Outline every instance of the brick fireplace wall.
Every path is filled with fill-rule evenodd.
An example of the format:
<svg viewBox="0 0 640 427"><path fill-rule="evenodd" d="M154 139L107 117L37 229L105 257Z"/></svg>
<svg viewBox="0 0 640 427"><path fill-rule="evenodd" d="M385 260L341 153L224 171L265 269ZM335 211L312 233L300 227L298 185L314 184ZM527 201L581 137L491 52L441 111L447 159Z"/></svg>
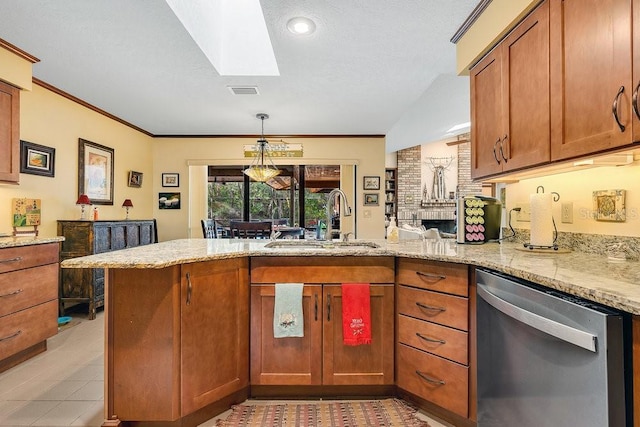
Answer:
<svg viewBox="0 0 640 427"><path fill-rule="evenodd" d="M422 195L422 171L421 146L417 146L406 149L397 152L397 179L398 225L408 224L421 226L421 219L454 219L455 201L443 203L430 203L423 207L421 203ZM470 143L466 142L457 145L457 176L456 197L482 193L482 182L474 182L471 178L471 156Z"/></svg>

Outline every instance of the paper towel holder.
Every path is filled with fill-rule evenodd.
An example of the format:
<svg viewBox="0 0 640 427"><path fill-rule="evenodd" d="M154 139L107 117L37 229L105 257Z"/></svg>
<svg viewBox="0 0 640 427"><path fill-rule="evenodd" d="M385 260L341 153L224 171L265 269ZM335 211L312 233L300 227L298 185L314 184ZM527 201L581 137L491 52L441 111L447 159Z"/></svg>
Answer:
<svg viewBox="0 0 640 427"><path fill-rule="evenodd" d="M552 215L552 222L554 230L554 239L552 245L548 246L533 245L529 243L524 243L524 247L531 250L538 249L551 249L557 252L559 248L557 244L557 239L558 235L557 228L554 219ZM550 192L553 196L552 200L555 202L559 201L560 197L559 193L555 192ZM535 193L544 193L544 186L538 186Z"/></svg>

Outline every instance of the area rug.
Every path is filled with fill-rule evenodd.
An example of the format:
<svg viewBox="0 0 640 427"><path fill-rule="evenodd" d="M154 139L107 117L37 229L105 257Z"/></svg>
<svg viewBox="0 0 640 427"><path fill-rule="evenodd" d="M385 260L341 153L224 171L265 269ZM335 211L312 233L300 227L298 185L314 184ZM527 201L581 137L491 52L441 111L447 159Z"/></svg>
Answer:
<svg viewBox="0 0 640 427"><path fill-rule="evenodd" d="M234 406L231 413L226 419L217 421L216 427L261 427L265 426L280 427L401 427L429 427L428 423L415 417L416 409L400 399L382 399L384 400L342 401L323 401L308 403L243 404Z"/></svg>

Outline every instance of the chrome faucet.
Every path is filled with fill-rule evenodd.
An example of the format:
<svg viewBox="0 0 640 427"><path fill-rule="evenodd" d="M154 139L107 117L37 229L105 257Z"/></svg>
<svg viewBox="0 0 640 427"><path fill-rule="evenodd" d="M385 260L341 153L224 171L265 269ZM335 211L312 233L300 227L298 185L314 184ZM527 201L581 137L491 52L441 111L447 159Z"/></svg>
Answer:
<svg viewBox="0 0 640 427"><path fill-rule="evenodd" d="M348 204L347 195L340 189L333 189L329 194L327 199L326 212L326 229L324 237L324 240L332 240L332 209L334 202L334 200L337 195L341 196L343 204L344 210L343 216L351 216L351 208Z"/></svg>

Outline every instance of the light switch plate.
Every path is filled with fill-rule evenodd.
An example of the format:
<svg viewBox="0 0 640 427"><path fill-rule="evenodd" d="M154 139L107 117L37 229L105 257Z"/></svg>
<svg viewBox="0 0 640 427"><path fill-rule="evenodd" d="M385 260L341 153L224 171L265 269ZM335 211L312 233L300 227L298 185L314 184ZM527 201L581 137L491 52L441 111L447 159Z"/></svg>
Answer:
<svg viewBox="0 0 640 427"><path fill-rule="evenodd" d="M569 223L569 224L573 223L573 203L571 202L563 202L561 205L561 222L564 223Z"/></svg>

